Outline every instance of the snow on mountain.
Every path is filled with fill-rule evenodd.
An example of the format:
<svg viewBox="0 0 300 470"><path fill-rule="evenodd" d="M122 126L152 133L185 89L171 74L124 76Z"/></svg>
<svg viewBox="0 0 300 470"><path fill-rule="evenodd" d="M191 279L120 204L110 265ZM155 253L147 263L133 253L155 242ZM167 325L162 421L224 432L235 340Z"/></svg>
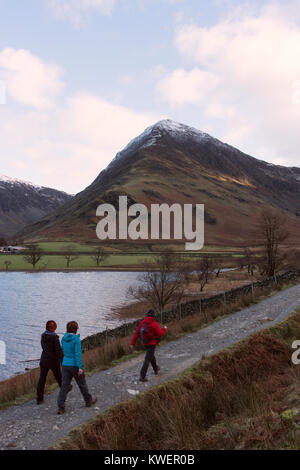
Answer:
<svg viewBox="0 0 300 470"><path fill-rule="evenodd" d="M29 182L3 175L0 175L0 235L6 237L12 236L23 228L26 224L31 224L35 222L56 209L72 197L64 192L50 188L39 186Z"/></svg>
<svg viewBox="0 0 300 470"><path fill-rule="evenodd" d="M164 119L148 127L138 136L130 141L122 151L118 152L108 167L109 169L121 158L133 153L139 149L155 145L159 140L165 136L171 136L176 141L180 143L186 140L192 140L195 142L203 142L203 140L209 140L213 141L218 145L226 145L208 134L197 129L177 122L170 119Z"/></svg>
<svg viewBox="0 0 300 470"><path fill-rule="evenodd" d="M33 187L37 189L41 189L44 187L36 185L34 183L27 181L22 180L17 178L13 178L5 175L0 175L0 183L3 182L13 184L20 184L29 186Z"/></svg>

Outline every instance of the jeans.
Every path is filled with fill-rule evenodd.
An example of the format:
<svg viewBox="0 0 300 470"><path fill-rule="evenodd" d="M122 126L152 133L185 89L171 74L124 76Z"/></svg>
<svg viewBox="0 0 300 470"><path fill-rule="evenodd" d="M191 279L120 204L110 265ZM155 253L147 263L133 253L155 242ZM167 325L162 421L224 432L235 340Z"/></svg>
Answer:
<svg viewBox="0 0 300 470"><path fill-rule="evenodd" d="M147 373L148 368L150 363L151 363L153 369L156 374L158 369L155 356L155 345L146 347L146 353L143 365L141 369L140 375L142 379L144 379Z"/></svg>
<svg viewBox="0 0 300 470"><path fill-rule="evenodd" d="M82 394L86 404L88 404L92 401L92 397L88 389L85 378L84 373L79 376L78 374L79 368L75 366L62 366L62 385L58 397L58 409L64 409L65 405L65 401L68 393L70 384L71 384L72 378L74 378Z"/></svg>
<svg viewBox="0 0 300 470"><path fill-rule="evenodd" d="M49 362L41 363L40 366L40 376L37 387L37 399L38 401L42 401L44 397L44 393L46 381L49 370L52 370L54 376L59 386L60 387L61 387L62 381L61 364L57 361L58 362Z"/></svg>

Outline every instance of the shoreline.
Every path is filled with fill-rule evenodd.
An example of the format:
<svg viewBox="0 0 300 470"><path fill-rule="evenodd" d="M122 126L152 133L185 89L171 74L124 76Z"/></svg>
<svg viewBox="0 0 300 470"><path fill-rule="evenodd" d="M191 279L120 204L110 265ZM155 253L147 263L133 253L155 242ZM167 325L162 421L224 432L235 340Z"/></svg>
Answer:
<svg viewBox="0 0 300 470"><path fill-rule="evenodd" d="M65 273L74 272L96 272L101 271L106 272L110 272L114 271L119 272L137 272L154 271L155 269L140 268L136 267L132 268L124 267L125 268L119 267L113 268L115 267L108 268L78 268L62 269L52 268L40 270L26 269L9 269L11 270L0 269L0 272L9 273L21 272L28 273L36 273L59 272L67 272Z"/></svg>

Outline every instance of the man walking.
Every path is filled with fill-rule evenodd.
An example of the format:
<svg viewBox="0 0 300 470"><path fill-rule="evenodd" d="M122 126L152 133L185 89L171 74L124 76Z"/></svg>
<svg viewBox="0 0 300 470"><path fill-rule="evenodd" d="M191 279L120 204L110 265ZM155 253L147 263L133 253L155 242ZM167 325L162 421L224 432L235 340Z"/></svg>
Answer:
<svg viewBox="0 0 300 470"><path fill-rule="evenodd" d="M135 345L138 338L140 338L142 342L146 349L146 352L144 362L140 372L140 381L147 382L148 380L146 376L150 362L155 374L157 375L160 368L159 367L156 362L155 353L155 348L157 345L160 338L165 335L167 327L165 326L161 330L158 324L155 320L155 313L151 308L147 313L146 318L142 321L140 323L133 337L131 344L131 348L133 349Z"/></svg>
<svg viewBox="0 0 300 470"><path fill-rule="evenodd" d="M63 352L60 344L59 337L55 332L57 328L56 322L50 319L46 324L46 329L41 338L42 353L40 361L40 376L37 387L37 404L39 405L44 402L44 395L45 385L48 373L50 369L51 369L58 384L61 388L62 378L61 368L61 364L63 357Z"/></svg>
<svg viewBox="0 0 300 470"><path fill-rule="evenodd" d="M89 407L97 402L97 398L93 398L89 392L86 382L83 370L81 344L80 337L77 333L79 327L77 322L72 321L67 324L67 331L62 340L62 345L64 356L62 364L62 385L58 397L58 414L63 414L65 411L65 401L73 376L85 400L86 407Z"/></svg>

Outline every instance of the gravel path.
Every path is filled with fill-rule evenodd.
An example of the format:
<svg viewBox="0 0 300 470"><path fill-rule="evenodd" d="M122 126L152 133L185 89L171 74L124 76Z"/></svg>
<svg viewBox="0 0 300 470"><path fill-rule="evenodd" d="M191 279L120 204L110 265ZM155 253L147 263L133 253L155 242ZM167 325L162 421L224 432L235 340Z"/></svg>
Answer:
<svg viewBox="0 0 300 470"><path fill-rule="evenodd" d="M148 373L149 383L142 383L138 381L140 368L143 360L143 355L122 363L108 370L97 373L86 379L92 394L98 397L98 404L91 408L86 408L76 385L73 385L73 391L69 394L66 404L66 413L61 416L57 416L57 391L45 396L45 404L38 406L32 401L19 406L15 406L0 412L0 449L46 449L77 426L119 402L134 396L152 386L171 379L201 359L202 355L210 355L219 351L258 331L271 326L284 319L300 304L300 283L246 309L228 316L195 333L187 335L179 339L160 346L157 350L156 356L161 367L160 376L155 376L150 368Z"/></svg>

